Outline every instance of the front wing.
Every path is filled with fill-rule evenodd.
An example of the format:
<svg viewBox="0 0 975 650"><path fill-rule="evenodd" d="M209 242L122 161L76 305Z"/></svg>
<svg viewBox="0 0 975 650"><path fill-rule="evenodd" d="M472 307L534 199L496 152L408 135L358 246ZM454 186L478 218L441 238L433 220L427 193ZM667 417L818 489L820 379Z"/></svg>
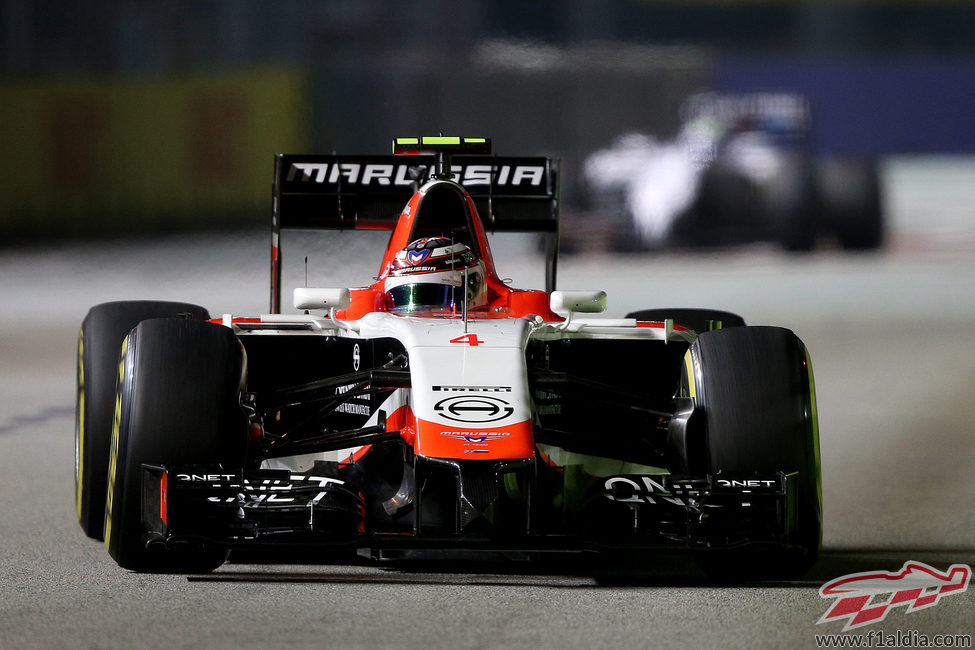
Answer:
<svg viewBox="0 0 975 650"><path fill-rule="evenodd" d="M727 473L685 478L668 474L631 474L589 478L575 504L568 504L569 493L556 494L540 480L524 481L534 470L531 464L488 472L501 498L483 484L465 487L458 467L456 489L446 501L418 491L411 500L398 502L399 520L378 521L370 514L378 505L351 481L313 473L303 474L279 470L228 473L219 468L143 466L143 523L147 548L174 548L188 544L240 549L274 549L292 547L331 549L445 549L522 551L603 550L614 548L674 550L728 549L755 544L789 545L796 528L796 473ZM380 504L389 512L396 495Z"/></svg>

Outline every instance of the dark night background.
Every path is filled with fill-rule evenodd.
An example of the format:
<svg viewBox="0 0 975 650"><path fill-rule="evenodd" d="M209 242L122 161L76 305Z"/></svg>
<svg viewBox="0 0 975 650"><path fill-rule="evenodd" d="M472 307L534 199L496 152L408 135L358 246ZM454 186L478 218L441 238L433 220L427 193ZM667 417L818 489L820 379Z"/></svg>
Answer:
<svg viewBox="0 0 975 650"><path fill-rule="evenodd" d="M81 1L5 0L0 7L0 140L5 143L0 209L0 238L13 240L265 223L272 154L276 151L385 153L392 136L440 132L490 136L499 154L546 154L563 159L563 198L569 207L576 200L579 169L584 156L632 130L669 138L678 128L681 101L699 90L803 92L809 99L814 122L813 144L821 153L866 154L907 161L912 156L951 156L954 163L975 152L975 5L967 2L876 1L836 2L589 0L520 2L339 0L271 3L260 0Z"/></svg>

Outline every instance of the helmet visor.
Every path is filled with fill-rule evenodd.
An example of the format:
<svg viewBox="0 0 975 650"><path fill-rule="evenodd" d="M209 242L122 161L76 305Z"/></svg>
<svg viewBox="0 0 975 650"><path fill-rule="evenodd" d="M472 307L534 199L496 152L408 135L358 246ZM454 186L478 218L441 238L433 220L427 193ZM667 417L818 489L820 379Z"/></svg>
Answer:
<svg viewBox="0 0 975 650"><path fill-rule="evenodd" d="M392 311L423 311L453 309L461 309L464 295L464 287L430 283L417 283L415 284L404 284L390 289L386 293Z"/></svg>

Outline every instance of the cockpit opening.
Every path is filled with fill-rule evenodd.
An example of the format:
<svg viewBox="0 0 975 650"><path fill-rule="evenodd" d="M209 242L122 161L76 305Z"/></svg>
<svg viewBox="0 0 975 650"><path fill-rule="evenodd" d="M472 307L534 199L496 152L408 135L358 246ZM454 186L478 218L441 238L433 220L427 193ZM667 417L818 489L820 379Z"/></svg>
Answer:
<svg viewBox="0 0 975 650"><path fill-rule="evenodd" d="M437 184L430 187L420 202L409 241L430 237L444 237L456 243L466 244L479 257L483 256L479 243L474 235L474 226L468 204L460 189L450 184Z"/></svg>

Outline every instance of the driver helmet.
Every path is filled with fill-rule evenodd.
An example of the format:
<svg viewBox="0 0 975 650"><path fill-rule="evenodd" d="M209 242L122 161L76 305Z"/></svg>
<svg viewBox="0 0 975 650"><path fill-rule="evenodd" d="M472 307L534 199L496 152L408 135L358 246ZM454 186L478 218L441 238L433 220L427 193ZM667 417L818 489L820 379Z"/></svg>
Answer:
<svg viewBox="0 0 975 650"><path fill-rule="evenodd" d="M475 309L487 305L487 289L484 264L466 244L456 243L445 237L426 237L414 241L397 253L384 284L386 306L389 311L461 311L466 291L467 309Z"/></svg>

